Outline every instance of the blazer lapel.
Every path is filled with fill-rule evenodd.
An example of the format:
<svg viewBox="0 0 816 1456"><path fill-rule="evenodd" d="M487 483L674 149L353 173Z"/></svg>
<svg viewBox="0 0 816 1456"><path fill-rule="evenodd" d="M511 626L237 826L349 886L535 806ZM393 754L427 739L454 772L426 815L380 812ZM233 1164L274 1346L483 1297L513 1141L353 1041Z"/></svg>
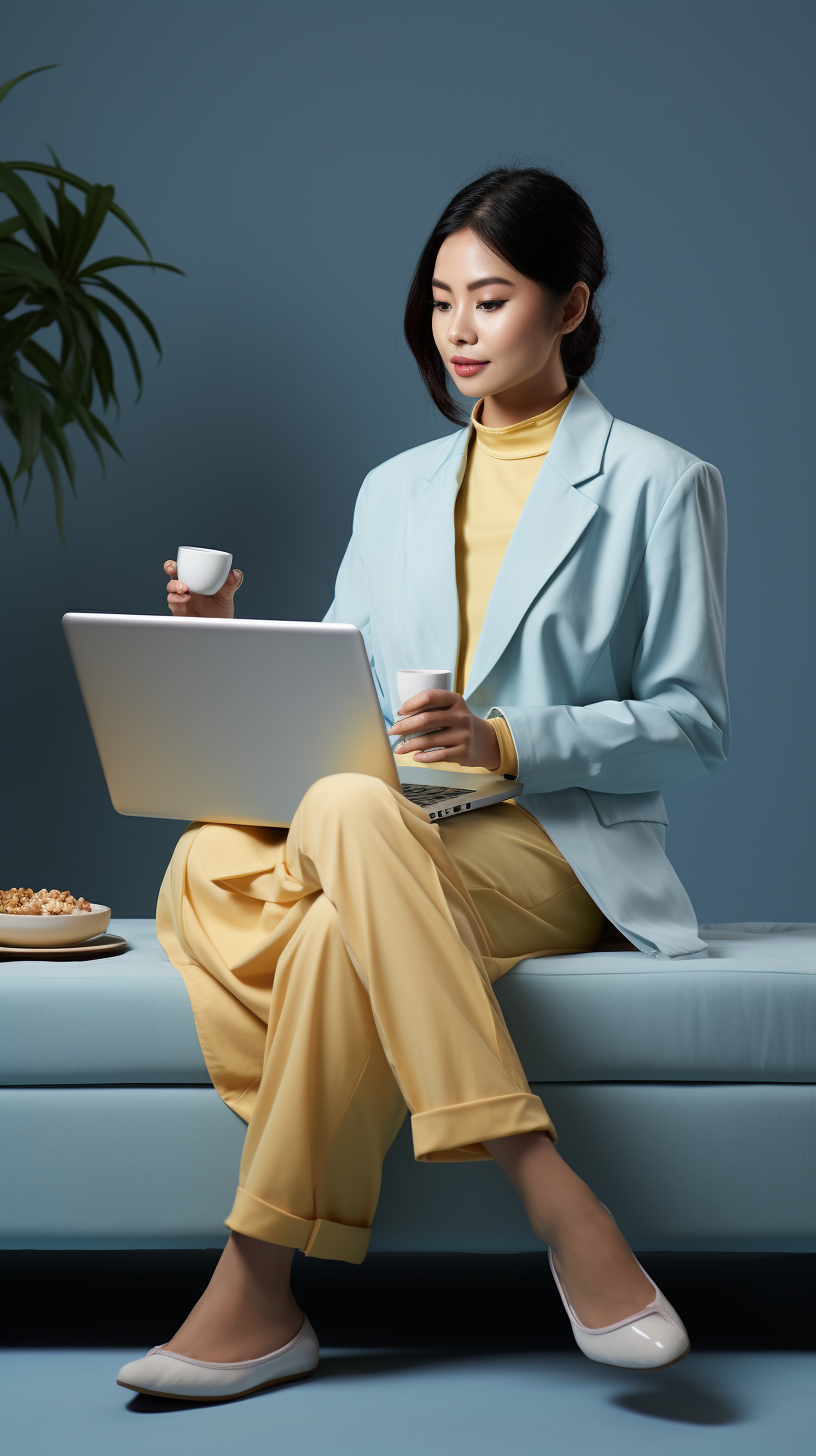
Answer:
<svg viewBox="0 0 816 1456"><path fill-rule="evenodd" d="M515 633L525 613L582 534L598 509L596 502L575 487L602 473L604 451L613 419L584 383L579 382L512 536L493 589L465 691L467 698L477 689L495 665Z"/></svg>
<svg viewBox="0 0 816 1456"><path fill-rule="evenodd" d="M449 668L455 681L459 641L459 611L456 580L454 506L466 463L468 443L471 427L452 437L440 460L428 471L421 489L410 502L407 524L408 582L420 615L407 614L406 630L410 640L412 661L404 663L406 667Z"/></svg>

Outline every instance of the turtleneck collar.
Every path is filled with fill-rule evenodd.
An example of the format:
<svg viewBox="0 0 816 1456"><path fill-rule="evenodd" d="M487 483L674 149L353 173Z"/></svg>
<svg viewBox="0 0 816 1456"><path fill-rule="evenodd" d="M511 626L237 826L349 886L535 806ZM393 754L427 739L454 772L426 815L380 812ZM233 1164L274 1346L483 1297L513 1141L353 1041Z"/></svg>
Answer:
<svg viewBox="0 0 816 1456"><path fill-rule="evenodd" d="M563 400L547 411L508 427L490 428L481 423L483 400L477 400L471 418L478 447L489 455L502 459L523 459L547 454L553 442L558 425L573 396L572 391Z"/></svg>

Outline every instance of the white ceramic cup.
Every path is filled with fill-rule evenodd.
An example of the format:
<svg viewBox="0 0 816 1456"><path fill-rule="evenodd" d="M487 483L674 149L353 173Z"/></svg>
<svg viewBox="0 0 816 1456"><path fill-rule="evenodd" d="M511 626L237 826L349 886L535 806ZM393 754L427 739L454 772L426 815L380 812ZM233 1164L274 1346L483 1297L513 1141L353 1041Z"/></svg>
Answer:
<svg viewBox="0 0 816 1456"><path fill-rule="evenodd" d="M224 585L232 567L232 555L223 551L189 546L180 546L176 556L177 571L177 579L187 585L191 592L206 595L215 595Z"/></svg>
<svg viewBox="0 0 816 1456"><path fill-rule="evenodd" d="M437 689L450 692L452 685L452 675L449 670L433 669L422 669L420 670L401 670L397 672L396 681L399 706L418 693L427 689ZM418 737L425 736L423 732L409 735L404 735L400 740L401 744Z"/></svg>

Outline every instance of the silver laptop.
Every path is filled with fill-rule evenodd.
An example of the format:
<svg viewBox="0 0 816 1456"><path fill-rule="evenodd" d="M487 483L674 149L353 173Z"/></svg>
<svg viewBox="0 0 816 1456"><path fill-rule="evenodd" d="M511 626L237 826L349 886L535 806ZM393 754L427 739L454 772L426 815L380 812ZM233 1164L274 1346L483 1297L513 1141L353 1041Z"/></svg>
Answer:
<svg viewBox="0 0 816 1456"><path fill-rule="evenodd" d="M62 621L113 805L121 814L196 821L276 826L288 826L306 790L321 777L347 771L370 775L401 791L433 821L471 811L520 795L524 786L497 774L474 774L415 767L397 768L376 695L361 633L352 625L254 620L216 620L69 612Z"/></svg>

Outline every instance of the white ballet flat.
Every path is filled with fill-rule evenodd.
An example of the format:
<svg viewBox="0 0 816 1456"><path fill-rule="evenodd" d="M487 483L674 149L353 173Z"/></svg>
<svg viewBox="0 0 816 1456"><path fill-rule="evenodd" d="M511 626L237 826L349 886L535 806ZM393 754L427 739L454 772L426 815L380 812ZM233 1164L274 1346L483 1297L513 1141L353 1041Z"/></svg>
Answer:
<svg viewBox="0 0 816 1456"><path fill-rule="evenodd" d="M690 1352L690 1342L686 1329L676 1312L654 1282L638 1262L638 1266L652 1285L655 1297L643 1310L611 1325L594 1329L583 1325L576 1315L566 1296L555 1269L551 1251L547 1251L551 1272L570 1322L576 1343L587 1357L599 1363L631 1369L661 1369L676 1364Z"/></svg>
<svg viewBox="0 0 816 1456"><path fill-rule="evenodd" d="M117 1384L139 1393L180 1400L219 1401L239 1397L258 1390L306 1377L314 1371L319 1362L319 1341L307 1317L300 1330L290 1342L267 1356L234 1363L215 1363L196 1360L158 1346L154 1347L141 1359L125 1364L118 1373Z"/></svg>

